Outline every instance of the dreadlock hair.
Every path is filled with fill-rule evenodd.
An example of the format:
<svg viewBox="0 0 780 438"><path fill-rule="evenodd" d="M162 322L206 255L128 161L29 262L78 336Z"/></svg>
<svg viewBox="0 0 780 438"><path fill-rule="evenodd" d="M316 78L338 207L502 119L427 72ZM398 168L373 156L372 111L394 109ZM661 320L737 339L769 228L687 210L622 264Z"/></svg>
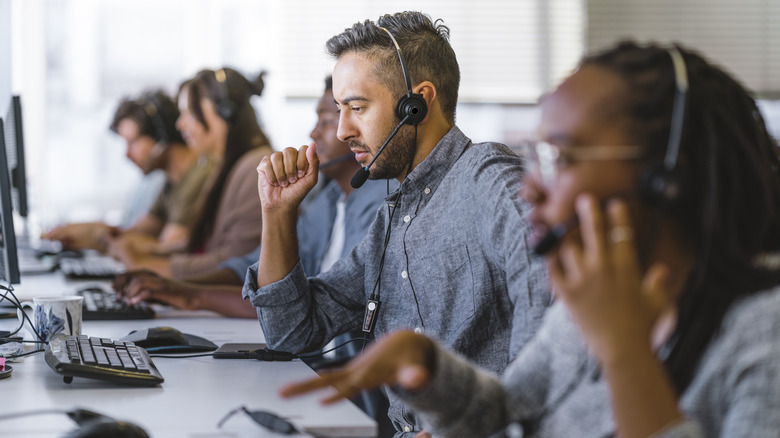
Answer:
<svg viewBox="0 0 780 438"><path fill-rule="evenodd" d="M780 284L780 269L756 262L764 255L780 251L780 163L777 145L769 135L755 102L743 86L722 69L706 61L700 54L678 47L687 65L689 88L678 164L685 176L684 181L690 194L684 205L669 214L692 239L695 261L684 290L678 299L678 319L671 350L664 363L674 386L680 394L687 388L710 341L720 328L724 316L732 304L740 298ZM667 147L676 82L671 57L666 49L657 45L640 46L632 42L623 42L611 49L583 59L582 65L596 65L618 73L627 83L631 91L625 102L626 110L633 120L634 141L650 150L651 160L661 161Z"/></svg>
<svg viewBox="0 0 780 438"><path fill-rule="evenodd" d="M224 120L229 124L225 150L220 169L202 207L201 214L193 229L188 247L189 252L195 252L204 245L213 232L218 208L224 187L229 174L233 167L245 153L252 149L266 145L270 146L270 142L258 123L256 114L249 100L254 95L261 95L264 85L262 72L253 83L236 70L224 67L220 73L224 73L224 81L220 82L214 70L203 70L197 73L195 77L183 83L178 92L186 91L188 95L188 105L195 118L209 131L209 126L203 114L201 99L206 98L217 108L221 105L230 105L232 109L232 117Z"/></svg>

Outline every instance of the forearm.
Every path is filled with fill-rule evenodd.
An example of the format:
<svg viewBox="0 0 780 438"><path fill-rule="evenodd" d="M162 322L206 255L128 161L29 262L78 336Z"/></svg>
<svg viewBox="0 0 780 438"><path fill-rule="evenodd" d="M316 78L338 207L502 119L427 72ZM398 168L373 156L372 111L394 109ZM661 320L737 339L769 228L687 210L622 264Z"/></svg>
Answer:
<svg viewBox="0 0 780 438"><path fill-rule="evenodd" d="M683 418L675 393L662 365L648 345L636 345L622 351L603 361L603 371L609 386L614 414L619 436L623 438L640 437L649 437Z"/></svg>
<svg viewBox="0 0 780 438"><path fill-rule="evenodd" d="M296 264L299 258L297 232L297 209L292 209L263 210L262 240L263 244L260 253L257 278L257 287L263 287L276 282L285 277Z"/></svg>
<svg viewBox="0 0 780 438"><path fill-rule="evenodd" d="M505 428L510 419L505 389L496 377L482 371L438 345L435 347L433 372L429 384L413 394L401 391L398 395L417 413L422 417L428 430L437 436L460 437L487 436Z"/></svg>
<svg viewBox="0 0 780 438"><path fill-rule="evenodd" d="M193 302L195 309L211 310L219 313L224 316L239 318L257 318L256 310L249 301L242 298L241 290L241 286L233 286L223 285L221 286L199 286L193 290Z"/></svg>
<svg viewBox="0 0 780 438"><path fill-rule="evenodd" d="M307 278L299 261L285 278L261 289L254 283L257 277L256 264L249 268L243 288L243 296L257 308L257 315L269 348L299 353L312 351L323 346L336 335L358 328L363 314L363 302L349 302L349 296L339 295L337 299L334 295L340 292L350 293L349 285L357 283L351 278L327 288L319 287Z"/></svg>
<svg viewBox="0 0 780 438"><path fill-rule="evenodd" d="M194 275L186 278L185 281L205 285L226 285L238 286L240 291L240 287L243 283L243 278L239 278L232 270L224 268L220 268L201 275ZM252 316L254 317L254 311L252 311Z"/></svg>
<svg viewBox="0 0 780 438"><path fill-rule="evenodd" d="M158 236L162 230L165 224L161 220L155 216L150 214L148 214L143 217L130 228L125 231L130 232L143 234L151 236Z"/></svg>
<svg viewBox="0 0 780 438"><path fill-rule="evenodd" d="M171 266L170 259L165 257L149 256L144 256L131 259L129 258L125 258L121 260L125 264L128 271L135 270L147 269L158 274L159 275L165 277L171 277Z"/></svg>

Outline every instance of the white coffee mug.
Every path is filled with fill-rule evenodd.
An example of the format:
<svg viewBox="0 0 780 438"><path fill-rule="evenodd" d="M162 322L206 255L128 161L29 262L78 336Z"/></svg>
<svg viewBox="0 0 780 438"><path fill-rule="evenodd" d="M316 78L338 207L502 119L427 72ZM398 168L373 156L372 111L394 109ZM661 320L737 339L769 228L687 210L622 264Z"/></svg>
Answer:
<svg viewBox="0 0 780 438"><path fill-rule="evenodd" d="M83 296L54 296L33 298L33 302L23 302L21 306L33 308L32 317L33 328L30 332L34 341L48 342L58 334L73 335L77 336L81 334ZM20 320L24 318L20 309L17 313ZM43 344L36 344L39 349L43 349Z"/></svg>

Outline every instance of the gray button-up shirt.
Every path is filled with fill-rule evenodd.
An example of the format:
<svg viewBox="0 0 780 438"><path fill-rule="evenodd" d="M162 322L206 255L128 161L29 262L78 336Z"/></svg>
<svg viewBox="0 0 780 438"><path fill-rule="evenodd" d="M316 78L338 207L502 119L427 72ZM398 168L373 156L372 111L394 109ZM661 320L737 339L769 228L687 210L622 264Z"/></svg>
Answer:
<svg viewBox="0 0 780 438"><path fill-rule="evenodd" d="M400 329L418 329L465 356L481 367L500 373L535 332L551 299L543 262L532 257L527 241L528 224L525 219L529 206L519 196L523 174L523 160L502 145L491 143L473 144L457 127L453 127L440 141L428 157L414 169L380 209L365 239L345 258L338 261L328 272L309 278L299 262L284 279L260 289L256 286L256 270L248 270L243 293L255 305L268 344L272 348L301 353L319 348L336 335L361 327L367 301L372 295L381 302L375 333L376 337ZM397 430L411 429L410 437L423 425L391 394L389 415Z"/></svg>

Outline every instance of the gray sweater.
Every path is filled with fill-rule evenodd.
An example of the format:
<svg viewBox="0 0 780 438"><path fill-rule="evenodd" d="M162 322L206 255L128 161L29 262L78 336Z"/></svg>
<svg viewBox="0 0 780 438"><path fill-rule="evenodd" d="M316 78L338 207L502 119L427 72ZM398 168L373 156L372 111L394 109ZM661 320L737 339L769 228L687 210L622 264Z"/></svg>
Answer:
<svg viewBox="0 0 780 438"><path fill-rule="evenodd" d="M588 353L583 338L562 303L556 303L549 311L537 335L510 365L500 381L441 348L436 353L436 368L431 385L415 395L401 393L407 404L420 414L429 429L438 437L522 436L531 437L608 437L616 434L608 387L598 371L595 358ZM780 437L780 287L737 301L727 313L720 333L712 340L699 365L695 377L680 399L680 406L685 415L685 420L668 427L655 436L666 438L689 437ZM525 435L517 434L523 428Z"/></svg>

